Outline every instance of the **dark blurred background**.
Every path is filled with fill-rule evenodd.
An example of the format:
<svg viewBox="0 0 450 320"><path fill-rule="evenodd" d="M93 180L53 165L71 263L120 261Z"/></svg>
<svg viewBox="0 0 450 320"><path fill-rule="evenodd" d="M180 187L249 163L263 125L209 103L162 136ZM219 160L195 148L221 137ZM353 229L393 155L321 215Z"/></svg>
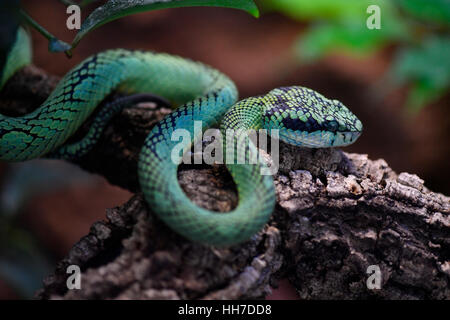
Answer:
<svg viewBox="0 0 450 320"><path fill-rule="evenodd" d="M87 36L75 50L73 58L69 60L62 54L48 53L48 41L33 30L34 64L50 73L61 76L83 59L97 52L116 47L151 50L176 54L206 63L222 71L236 82L241 98L261 94L273 88L286 85L300 85L309 87L331 98L339 99L361 119L364 125L364 132L359 140L344 151L368 154L371 159L383 158L395 171L415 173L425 180L425 185L434 191L450 194L448 162L450 137L449 96L447 88L424 92L421 80L442 76L448 82L448 58L450 54L448 43L448 17L426 7L434 1L407 1L397 8L382 7L381 18L382 34L374 37L367 28L361 35L361 16L365 20L369 15L360 4L352 6L353 1L270 0L257 2L263 14L258 20L239 10L216 8L192 8L170 9L133 15L102 26ZM53 161L34 161L15 165L0 163L0 279L0 299L13 298L30 298L35 290L40 287L42 277L52 271L55 261L63 257L77 240L88 232L92 223L105 217L105 209L122 204L132 196L129 192L108 184L103 178L85 173L73 166ZM67 30L65 6L54 0L26 1L22 3L30 15L59 38L70 43L76 32ZM438 51L420 55L421 48L427 49L428 37L444 37L444 45ZM294 298L294 293L285 282L272 298ZM424 7L422 11L408 5L415 2ZM435 54L443 56L445 61L436 63ZM83 20L93 7L83 9ZM433 74L420 75L421 70Z"/></svg>

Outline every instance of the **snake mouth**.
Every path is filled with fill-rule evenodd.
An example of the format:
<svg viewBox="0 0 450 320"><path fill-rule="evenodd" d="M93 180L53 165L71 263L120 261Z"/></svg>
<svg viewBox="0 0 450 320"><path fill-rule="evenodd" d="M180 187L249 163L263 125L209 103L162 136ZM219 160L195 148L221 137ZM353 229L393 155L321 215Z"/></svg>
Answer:
<svg viewBox="0 0 450 320"><path fill-rule="evenodd" d="M345 146L349 145L353 143L358 139L362 132L360 131L344 131L340 132L336 132L334 135L334 138L332 142L332 146L338 147L339 146Z"/></svg>
<svg viewBox="0 0 450 320"><path fill-rule="evenodd" d="M284 142L294 145L302 147L315 148L322 148L335 147L346 146L351 144L357 140L361 134L361 131L341 131L333 132L326 130L319 130L311 132L299 131L289 129L279 130L279 138Z"/></svg>
<svg viewBox="0 0 450 320"><path fill-rule="evenodd" d="M353 143L358 139L362 132L363 131L339 131L333 132L326 130L319 130L311 132L299 131L289 129L279 130L279 138L284 142L294 145L303 147L314 148L340 147L349 145Z"/></svg>

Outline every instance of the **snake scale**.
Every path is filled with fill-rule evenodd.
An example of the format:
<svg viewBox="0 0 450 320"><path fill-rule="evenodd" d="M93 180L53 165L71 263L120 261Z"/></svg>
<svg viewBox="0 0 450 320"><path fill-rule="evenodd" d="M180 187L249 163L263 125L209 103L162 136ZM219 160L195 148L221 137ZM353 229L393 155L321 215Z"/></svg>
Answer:
<svg viewBox="0 0 450 320"><path fill-rule="evenodd" d="M191 134L192 140L200 138L194 129L194 121L202 121L203 130L219 123L222 134L229 129L278 129L280 141L304 147L321 148L343 146L353 143L362 133L362 124L354 114L339 101L329 99L310 89L297 86L274 89L267 94L238 101L238 93L234 83L219 71L198 62L165 54L118 49L99 53L87 59L67 73L44 103L34 111L21 117L11 117L0 115L0 161L22 161L52 155L61 158L78 157L87 152L95 143L109 119L124 108L120 103L99 112L88 134L80 141L66 145L67 141L111 92L116 91L127 94L150 93L166 98L176 109L155 125L145 140L138 162L138 177L143 194L150 207L169 227L190 240L214 246L227 246L245 241L260 230L270 218L275 206L275 190L272 176L259 173L264 162L238 164L230 161L226 165L234 180L238 191L238 206L229 213L217 213L196 206L183 192L177 180L178 163L172 161L171 152L177 142L170 138L175 129L185 129ZM14 45L10 50L0 76L0 89L17 70L31 62L31 49L29 36L23 28L19 28ZM252 144L236 143L236 151L248 152Z"/></svg>

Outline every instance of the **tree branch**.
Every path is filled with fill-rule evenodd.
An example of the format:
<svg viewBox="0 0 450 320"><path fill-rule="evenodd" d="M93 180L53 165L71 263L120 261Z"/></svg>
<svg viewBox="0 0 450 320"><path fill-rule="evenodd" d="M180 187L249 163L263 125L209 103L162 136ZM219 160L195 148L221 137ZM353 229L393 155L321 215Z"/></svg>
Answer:
<svg viewBox="0 0 450 320"><path fill-rule="evenodd" d="M279 277L288 277L303 299L361 299L370 298L395 299L449 299L450 198L427 190L420 178L408 173L396 174L384 160L371 161L366 155L349 154L333 149L302 149L280 144L280 173L274 177L277 191L277 206L270 223L249 241L241 245L225 249L215 249L192 243L175 234L156 218L139 193L122 206L107 210L107 220L95 223L88 235L82 238L56 267L55 273L46 279L37 297L43 299L55 298L174 299L240 299L265 297ZM154 123L170 111L147 106L127 110L111 122L97 148L79 162L84 169L104 175L110 182L133 191L139 191L136 175L137 156L146 134ZM198 205L215 211L228 211L236 205L237 197L233 182L223 166L206 167L184 168L179 171L179 181L187 195ZM2 113L19 114L30 110L29 101L41 102L54 86L56 80L29 66L13 78L0 98L2 102ZM78 264L82 270L82 290L66 290L67 265ZM376 265L382 270L381 290L371 290L366 287L368 265Z"/></svg>

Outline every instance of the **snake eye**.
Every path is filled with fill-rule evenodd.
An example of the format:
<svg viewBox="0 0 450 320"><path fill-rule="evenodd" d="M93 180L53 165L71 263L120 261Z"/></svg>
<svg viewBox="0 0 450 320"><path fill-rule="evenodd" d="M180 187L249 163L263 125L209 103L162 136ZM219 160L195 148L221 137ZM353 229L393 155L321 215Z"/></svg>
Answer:
<svg viewBox="0 0 450 320"><path fill-rule="evenodd" d="M328 131L335 132L337 131L339 127L339 123L335 120L330 120L332 121L327 121L325 126Z"/></svg>

